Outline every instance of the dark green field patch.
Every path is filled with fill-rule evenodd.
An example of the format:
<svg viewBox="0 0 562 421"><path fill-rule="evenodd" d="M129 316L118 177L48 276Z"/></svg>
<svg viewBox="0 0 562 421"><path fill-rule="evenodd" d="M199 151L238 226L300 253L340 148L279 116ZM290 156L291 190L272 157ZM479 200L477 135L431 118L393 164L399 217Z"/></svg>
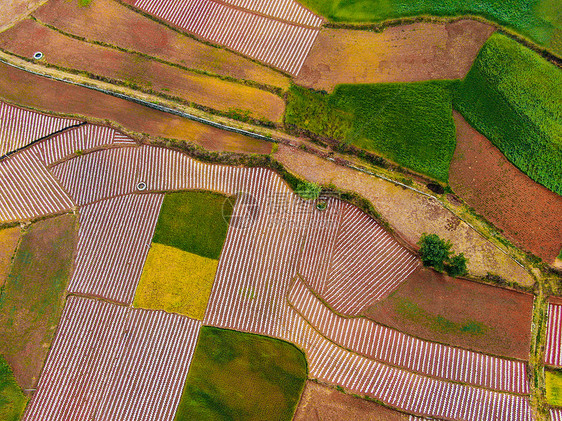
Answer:
<svg viewBox="0 0 562 421"><path fill-rule="evenodd" d="M342 22L378 22L405 17L426 16L454 16L478 15L511 29L541 45L550 49L558 55L562 55L562 46L559 39L562 28L562 17L560 13L560 4L558 0L483 0L475 1L453 0L432 1L420 0L301 0L304 5L333 21Z"/></svg>
<svg viewBox="0 0 562 421"><path fill-rule="evenodd" d="M307 364L303 353L291 344L280 340L256 335L211 327L203 326L184 389L176 417L176 421L189 420L234 420L238 419L251 420L291 420L307 378Z"/></svg>
<svg viewBox="0 0 562 421"><path fill-rule="evenodd" d="M222 215L232 215L233 200L227 200L226 196L209 192L175 192L166 194L159 217L153 238L153 242L174 247L204 257L215 259L219 258L229 225Z"/></svg>
<svg viewBox="0 0 562 421"><path fill-rule="evenodd" d="M383 156L399 165L447 183L450 162L456 145L452 106L453 90L458 81L431 81L429 82L374 84L348 85L338 85L332 95L325 95L314 93L298 87L292 87L288 99L286 122L320 135L348 143Z"/></svg>
<svg viewBox="0 0 562 421"><path fill-rule="evenodd" d="M25 408L27 399L15 380L12 370L2 355L0 355L0 419L4 421L15 421L19 420Z"/></svg>
<svg viewBox="0 0 562 421"><path fill-rule="evenodd" d="M6 359L13 370L16 379L21 387L25 389L34 387L45 359L61 314L64 294L71 270L74 250L77 241L76 218L72 215L64 215L32 224L23 235L13 260L12 266L5 285L0 289L0 352Z"/></svg>
<svg viewBox="0 0 562 421"><path fill-rule="evenodd" d="M562 73L560 69L537 54L504 35L495 33L485 43L467 76L458 87L454 102L455 107L471 125L488 138L511 162L532 179L558 194L562 194L562 112Z"/></svg>

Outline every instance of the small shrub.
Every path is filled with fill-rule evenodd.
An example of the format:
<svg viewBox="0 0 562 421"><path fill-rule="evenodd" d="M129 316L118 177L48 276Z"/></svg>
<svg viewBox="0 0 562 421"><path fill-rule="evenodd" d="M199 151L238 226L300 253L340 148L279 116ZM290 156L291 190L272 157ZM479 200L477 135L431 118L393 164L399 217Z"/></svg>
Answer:
<svg viewBox="0 0 562 421"><path fill-rule="evenodd" d="M451 252L452 245L449 241L445 241L435 234L423 234L419 242L421 259L424 266L432 267L441 272L446 271L448 275L455 277L462 276L467 274L467 260L463 253L453 256Z"/></svg>
<svg viewBox="0 0 562 421"><path fill-rule="evenodd" d="M448 275L454 277L463 276L467 274L467 268L466 264L467 260L465 256L461 253L450 258L449 262L445 266L446 271Z"/></svg>

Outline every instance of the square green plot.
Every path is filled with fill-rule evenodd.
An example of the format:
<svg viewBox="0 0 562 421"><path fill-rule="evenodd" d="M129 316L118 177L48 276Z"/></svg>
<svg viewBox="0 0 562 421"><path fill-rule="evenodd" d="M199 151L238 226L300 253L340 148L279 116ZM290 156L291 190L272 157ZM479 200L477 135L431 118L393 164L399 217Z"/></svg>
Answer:
<svg viewBox="0 0 562 421"><path fill-rule="evenodd" d="M228 219L232 212L234 200L226 196L209 192L175 192L166 194L156 227L153 242L177 248L181 250L211 259L219 259L228 228Z"/></svg>

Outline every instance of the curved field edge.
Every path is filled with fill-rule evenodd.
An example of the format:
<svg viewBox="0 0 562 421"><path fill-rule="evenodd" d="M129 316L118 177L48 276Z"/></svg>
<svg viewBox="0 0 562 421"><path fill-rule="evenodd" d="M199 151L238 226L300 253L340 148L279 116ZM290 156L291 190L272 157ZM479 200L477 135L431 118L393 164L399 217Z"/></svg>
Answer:
<svg viewBox="0 0 562 421"><path fill-rule="evenodd" d="M307 379L308 367L304 353L292 344L281 340L249 333L206 326L202 326L198 341L175 419L177 421L196 419L246 419L251 420L268 419L291 420L298 404Z"/></svg>
<svg viewBox="0 0 562 421"><path fill-rule="evenodd" d="M434 16L447 17L479 17L503 27L562 57L562 19L559 12L559 6L556 0L517 0L513 2L505 2L501 0L490 0L474 2L464 2L460 0L449 0L438 2L429 2L422 0L392 0L388 1L378 0L356 0L352 1L328 0L299 0L302 4L333 22L368 23L382 23L403 18L418 18Z"/></svg>
<svg viewBox="0 0 562 421"><path fill-rule="evenodd" d="M9 365L3 356L0 354L0 419L7 421L18 421L21 417L25 408L28 399L23 393L16 381Z"/></svg>
<svg viewBox="0 0 562 421"><path fill-rule="evenodd" d="M531 178L556 193L562 195L562 112L562 72L556 66L504 35L497 34L492 35L484 45L468 74L455 91L454 106L472 126L485 136L517 167Z"/></svg>

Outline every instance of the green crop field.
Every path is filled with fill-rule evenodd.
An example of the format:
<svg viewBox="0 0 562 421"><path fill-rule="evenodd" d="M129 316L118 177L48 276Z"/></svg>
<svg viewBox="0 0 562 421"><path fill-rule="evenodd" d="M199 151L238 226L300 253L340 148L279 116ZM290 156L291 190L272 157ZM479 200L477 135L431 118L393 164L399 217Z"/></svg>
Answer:
<svg viewBox="0 0 562 421"><path fill-rule="evenodd" d="M218 259L227 233L228 225L222 215L232 215L232 206L225 196L209 192L178 192L166 194L159 217L153 238L153 242L174 247L187 252L212 259ZM224 203L226 208L222 209Z"/></svg>
<svg viewBox="0 0 562 421"><path fill-rule="evenodd" d="M459 81L431 81L427 82L349 85L339 85L332 94L328 95L293 86L289 93L285 122L325 137L336 139L379 154L400 165L447 183L449 167L456 144L454 122L452 116L452 100L454 88Z"/></svg>
<svg viewBox="0 0 562 421"><path fill-rule="evenodd" d="M562 372L558 371L545 371L545 375L547 400L550 405L555 406L562 406Z"/></svg>
<svg viewBox="0 0 562 421"><path fill-rule="evenodd" d="M558 194L562 194L562 112L562 72L557 67L513 40L501 34L494 34L484 45L471 69L458 88L455 96L454 105L469 123L497 146L512 163L534 180Z"/></svg>
<svg viewBox="0 0 562 421"><path fill-rule="evenodd" d="M562 55L562 15L558 0L479 0L473 1L451 0L438 1L416 0L301 0L305 6L335 22L379 22L399 18L420 16L424 15L453 17L468 15L477 15L510 29L549 49L558 55Z"/></svg>
<svg viewBox="0 0 562 421"><path fill-rule="evenodd" d="M4 357L0 355L0 419L4 421L15 421L19 420L25 408L27 399L17 383L14 377L11 369Z"/></svg>
<svg viewBox="0 0 562 421"><path fill-rule="evenodd" d="M26 230L16 251L6 283L0 290L0 351L13 369L15 377L22 388L33 388L40 373L62 311L63 297L72 267L73 253L77 241L76 218L70 214L34 223Z"/></svg>
<svg viewBox="0 0 562 421"><path fill-rule="evenodd" d="M307 378L307 366L304 354L291 344L280 340L257 335L204 326L203 325L176 416L175 421L192 420L291 420L303 389Z"/></svg>

